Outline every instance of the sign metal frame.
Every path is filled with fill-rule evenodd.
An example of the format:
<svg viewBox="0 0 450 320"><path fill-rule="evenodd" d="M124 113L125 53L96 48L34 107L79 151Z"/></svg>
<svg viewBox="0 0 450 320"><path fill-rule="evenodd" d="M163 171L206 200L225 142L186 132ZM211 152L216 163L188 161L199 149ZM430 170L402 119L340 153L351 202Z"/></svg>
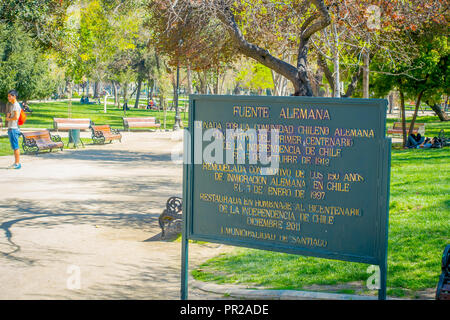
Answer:
<svg viewBox="0 0 450 320"><path fill-rule="evenodd" d="M188 282L189 240L197 240L258 249L331 259L378 265L380 270L380 280L377 299L386 300L387 262L389 194L391 158L391 139L383 135L383 139L379 139L379 155L377 173L377 193L378 218L375 225L376 231L375 248L373 256L364 256L331 252L318 252L314 249L300 248L293 246L273 244L262 244L252 240L223 239L212 236L198 235L193 232L194 199L193 192L195 187L194 174L194 128L196 101L229 101L242 103L261 102L265 101L274 102L319 103L325 105L358 105L378 107L381 121L378 125L377 131L386 133L386 113L387 101L383 99L356 99L301 97L286 97L234 96L197 95L190 95L189 102L189 125L184 137L183 191L183 215L181 269L181 299L188 299Z"/></svg>

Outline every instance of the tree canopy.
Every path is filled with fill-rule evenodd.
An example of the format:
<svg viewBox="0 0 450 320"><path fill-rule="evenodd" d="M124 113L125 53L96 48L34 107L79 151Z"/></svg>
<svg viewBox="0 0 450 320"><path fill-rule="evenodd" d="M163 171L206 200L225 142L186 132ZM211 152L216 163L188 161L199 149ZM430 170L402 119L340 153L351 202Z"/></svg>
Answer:
<svg viewBox="0 0 450 320"><path fill-rule="evenodd" d="M386 95L390 90L400 88L407 99L416 99L421 91L421 100L436 106L441 97L448 94L448 60L447 56L448 22L448 4L440 0L415 0L401 1L375 0L150 0L30 0L17 1L0 0L0 24L8 31L20 24L20 32L36 52L34 66L42 71L47 64L47 74L63 75L67 88L74 84L106 84L112 87L118 104L118 91L128 95L128 89L139 94L144 83L153 89L169 81L162 81L166 76L175 87L175 70L179 67L183 69L182 85L191 91L220 93L226 83L228 91L239 92L238 87L263 92L268 89L274 94L323 95L327 92L336 97L372 97ZM24 69L30 74L39 74L33 69ZM231 70L237 70L228 82ZM38 80L50 79L42 74ZM21 78L33 77L22 73ZM57 72L51 70L56 64ZM40 63L46 59L51 63ZM44 88L55 88L47 84ZM62 81L58 77L59 88Z"/></svg>
<svg viewBox="0 0 450 320"><path fill-rule="evenodd" d="M43 98L51 95L55 88L55 83L50 74L49 63L41 49L34 43L32 38L19 24L11 25L0 24L0 96L6 101L7 92L12 89L16 89L19 94L19 99L24 100Z"/></svg>

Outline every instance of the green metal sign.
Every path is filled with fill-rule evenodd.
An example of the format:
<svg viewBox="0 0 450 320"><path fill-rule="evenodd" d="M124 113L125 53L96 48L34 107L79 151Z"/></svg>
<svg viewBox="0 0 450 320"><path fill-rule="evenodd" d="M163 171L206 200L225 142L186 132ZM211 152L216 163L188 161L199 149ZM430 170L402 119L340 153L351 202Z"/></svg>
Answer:
<svg viewBox="0 0 450 320"><path fill-rule="evenodd" d="M379 299L386 298L386 267L390 162L391 141L385 137L386 112L387 100L369 99L345 99L298 97L208 96L192 95L190 99L189 130L185 134L183 211L184 215L182 282L182 298L187 298L187 284L188 240L192 239L311 256L380 265L380 280Z"/></svg>

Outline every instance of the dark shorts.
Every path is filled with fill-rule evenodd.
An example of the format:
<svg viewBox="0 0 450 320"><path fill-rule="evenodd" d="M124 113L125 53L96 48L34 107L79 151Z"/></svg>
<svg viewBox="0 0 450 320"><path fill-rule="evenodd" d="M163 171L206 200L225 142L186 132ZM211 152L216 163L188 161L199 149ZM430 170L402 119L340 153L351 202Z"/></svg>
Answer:
<svg viewBox="0 0 450 320"><path fill-rule="evenodd" d="M19 144L20 130L18 129L8 129L8 135L12 149L15 150L19 149Z"/></svg>

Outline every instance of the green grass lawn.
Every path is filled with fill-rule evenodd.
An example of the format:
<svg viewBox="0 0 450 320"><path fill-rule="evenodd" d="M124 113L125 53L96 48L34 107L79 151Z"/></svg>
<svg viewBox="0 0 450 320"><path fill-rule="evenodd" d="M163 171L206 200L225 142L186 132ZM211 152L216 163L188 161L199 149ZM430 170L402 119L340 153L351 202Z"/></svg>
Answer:
<svg viewBox="0 0 450 320"><path fill-rule="evenodd" d="M88 105L77 102L72 102L71 113L71 118L90 118L96 125L105 124L109 124L112 128L123 129L123 122L122 117L125 117L123 110L110 105L107 106L107 113L104 113L104 104L97 105L97 104ZM54 102L34 103L29 106L34 112L28 115L26 123L22 128L53 128L53 118L68 118L68 102L63 102ZM132 106L126 113L126 117L156 117L163 126L164 119L164 115L163 111L159 111L139 109L134 109ZM166 128L169 129L173 128L175 111L168 111L166 117ZM186 126L187 124L187 115L181 113L180 115Z"/></svg>
<svg viewBox="0 0 450 320"><path fill-rule="evenodd" d="M109 124L112 128L123 129L123 121L124 113L122 109L116 108L108 104L107 113L104 113L104 105L88 105L77 102L72 102L71 114L71 118L90 118L94 123L99 125L104 124ZM46 102L29 104L33 114L27 114L26 124L20 127L24 129L31 128L44 128L53 129L53 118L68 118L68 102ZM161 122L161 128L164 128L164 111L147 110L130 108L126 113L126 117L155 117ZM12 154L7 137L0 137L0 156ZM166 118L166 129L172 129L174 124L175 111L167 111ZM187 114L181 112L180 116L185 126L187 126ZM3 134L6 134L6 130L3 130ZM92 142L90 139L88 143Z"/></svg>
<svg viewBox="0 0 450 320"><path fill-rule="evenodd" d="M3 137L0 137L0 156L11 155L13 154L10 145L9 140L7 136L5 137L1 136Z"/></svg>

